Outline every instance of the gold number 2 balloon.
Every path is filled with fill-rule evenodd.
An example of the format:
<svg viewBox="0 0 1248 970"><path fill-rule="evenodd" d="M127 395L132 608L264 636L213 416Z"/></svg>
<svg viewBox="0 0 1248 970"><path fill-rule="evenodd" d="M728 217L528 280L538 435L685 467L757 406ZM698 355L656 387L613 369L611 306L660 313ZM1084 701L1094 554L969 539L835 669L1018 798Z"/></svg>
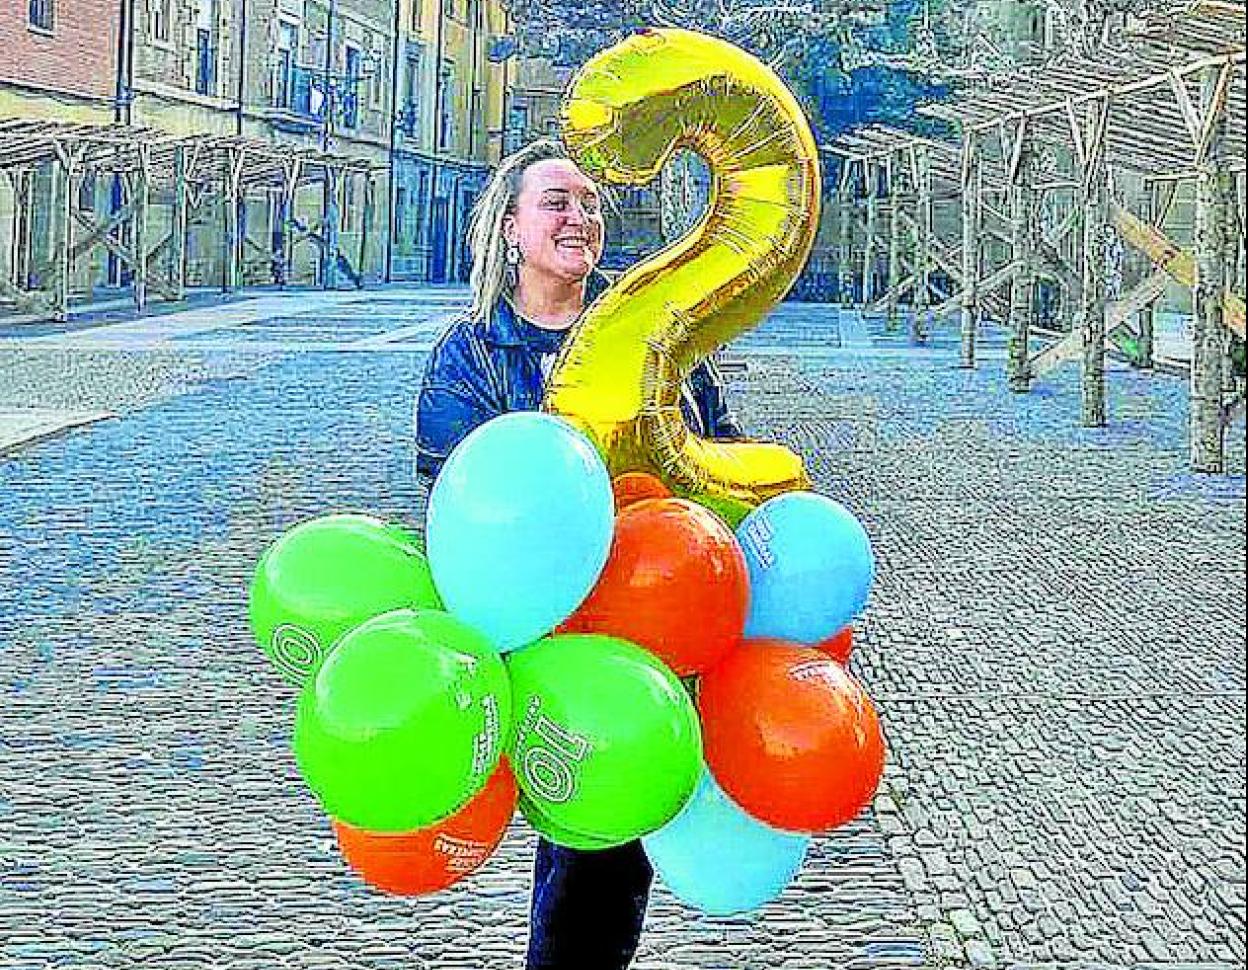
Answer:
<svg viewBox="0 0 1248 970"><path fill-rule="evenodd" d="M672 153L685 146L705 158L711 173L710 205L702 220L684 238L629 270L589 309L560 354L548 387L545 408L572 421L595 438L613 472L652 470L678 490L754 501L808 484L800 457L780 445L749 442L710 442L690 433L680 412L680 382L704 356L756 324L788 290L807 257L818 225L820 184L816 145L800 106L782 81L761 62L726 41L686 30L655 29L636 34L593 57L572 81L562 107L564 140L577 163L592 177L614 183L641 184L651 181Z"/></svg>

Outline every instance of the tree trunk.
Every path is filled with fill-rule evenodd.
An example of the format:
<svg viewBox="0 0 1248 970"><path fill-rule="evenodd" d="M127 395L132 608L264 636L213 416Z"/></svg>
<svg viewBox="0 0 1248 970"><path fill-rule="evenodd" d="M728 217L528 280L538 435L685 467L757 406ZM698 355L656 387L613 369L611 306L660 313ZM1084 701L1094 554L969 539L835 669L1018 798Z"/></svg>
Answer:
<svg viewBox="0 0 1248 970"><path fill-rule="evenodd" d="M888 285L886 325L891 331L897 323L899 294L898 290L902 282L900 205L902 197L899 172L900 166L893 156L890 156L886 174L887 181L889 226Z"/></svg>
<svg viewBox="0 0 1248 970"><path fill-rule="evenodd" d="M982 190L982 171L977 137L971 133L963 144L963 164L961 193L962 207L962 267L965 301L961 310L961 327L960 362L962 367L973 368L976 362L976 341L979 311L978 283L981 227L980 194Z"/></svg>
<svg viewBox="0 0 1248 970"><path fill-rule="evenodd" d="M1224 426L1221 418L1224 324L1222 295L1228 282L1227 269L1230 262L1225 239L1226 207L1232 196L1231 179L1223 158L1223 145L1225 129L1225 101L1215 104L1213 97L1219 69L1207 68L1202 77L1202 109L1207 118L1213 112L1210 138L1207 149L1196 165L1196 213L1194 235L1195 277L1193 288L1193 333L1190 402L1191 465L1195 472L1220 473L1224 470Z"/></svg>
<svg viewBox="0 0 1248 970"><path fill-rule="evenodd" d="M1034 190L1031 184L1031 169L1030 148L1025 144L1018 150L1021 154L1009 192L1012 231L1011 260L1017 264L1011 287L1010 317L1007 344L1007 374L1009 389L1016 393L1026 393L1030 390L1031 378L1029 366L1029 340L1035 304ZM1027 131L1019 131L1017 138L1029 138Z"/></svg>
<svg viewBox="0 0 1248 970"><path fill-rule="evenodd" d="M1106 424L1105 390L1106 282L1106 233L1108 226L1108 189L1105 156L1105 128L1109 105L1092 102L1088 107L1085 142L1086 157L1081 172L1081 205L1083 212L1083 272L1081 314L1082 373L1081 378L1081 421L1084 426L1100 427Z"/></svg>

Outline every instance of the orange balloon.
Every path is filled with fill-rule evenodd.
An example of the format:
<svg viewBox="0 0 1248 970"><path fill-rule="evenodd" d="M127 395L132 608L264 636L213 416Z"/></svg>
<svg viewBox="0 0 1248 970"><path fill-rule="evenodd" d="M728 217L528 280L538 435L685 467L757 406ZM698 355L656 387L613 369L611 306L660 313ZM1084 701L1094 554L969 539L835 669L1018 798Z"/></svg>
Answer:
<svg viewBox="0 0 1248 970"><path fill-rule="evenodd" d="M348 864L370 885L387 893L412 896L428 894L447 888L478 869L496 849L517 806L518 790L510 767L504 757L481 792L455 814L427 828L407 833L376 833L357 828L337 820L332 821L340 849Z"/></svg>
<svg viewBox="0 0 1248 970"><path fill-rule="evenodd" d="M883 772L884 743L876 711L864 688L838 663L814 648L777 640L749 640L699 680L698 704L702 716L705 756L711 772L726 793L750 814L776 828L799 832L825 832L854 818L871 800Z"/></svg>
<svg viewBox="0 0 1248 970"><path fill-rule="evenodd" d="M627 507L645 499L670 497L672 493L662 481L655 476L645 472L628 472L613 478L612 487L615 500L615 508L617 513Z"/></svg>
<svg viewBox="0 0 1248 970"><path fill-rule="evenodd" d="M847 626L836 634L816 644L816 648L830 656L843 666L847 664L853 647L853 627Z"/></svg>
<svg viewBox="0 0 1248 970"><path fill-rule="evenodd" d="M748 607L748 573L744 556L732 532L718 516L693 501L677 498L651 499L630 506L618 515L609 559L593 592L561 628L566 632L608 634L629 640L652 652L680 676L698 673L713 666L741 640Z"/></svg>

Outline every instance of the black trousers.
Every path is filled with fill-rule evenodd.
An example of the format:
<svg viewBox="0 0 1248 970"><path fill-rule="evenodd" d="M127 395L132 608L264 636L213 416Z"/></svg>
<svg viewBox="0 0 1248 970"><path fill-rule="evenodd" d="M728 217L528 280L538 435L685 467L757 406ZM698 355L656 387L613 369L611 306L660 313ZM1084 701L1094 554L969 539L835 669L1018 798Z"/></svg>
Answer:
<svg viewBox="0 0 1248 970"><path fill-rule="evenodd" d="M560 846L540 839L535 860L527 970L626 970L635 955L643 926L653 872L640 841L601 851L583 851Z"/></svg>

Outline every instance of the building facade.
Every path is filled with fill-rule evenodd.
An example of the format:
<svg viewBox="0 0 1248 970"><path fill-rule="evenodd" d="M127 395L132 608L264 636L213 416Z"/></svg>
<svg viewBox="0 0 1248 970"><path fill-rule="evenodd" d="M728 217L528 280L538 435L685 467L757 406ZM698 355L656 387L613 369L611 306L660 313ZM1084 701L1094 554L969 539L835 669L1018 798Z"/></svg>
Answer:
<svg viewBox="0 0 1248 970"><path fill-rule="evenodd" d="M492 40L507 33L506 15L496 0L400 0L400 51L396 74L397 103L391 193L392 208L390 278L425 280L436 284L466 281L471 261L466 248L467 221L492 168L503 155L509 65L490 57Z"/></svg>
<svg viewBox="0 0 1248 970"><path fill-rule="evenodd" d="M376 177L328 173L318 184L304 184L288 199L280 186L252 186L241 199L237 231L243 242L242 284L358 285L384 276L388 211L384 172L388 164L392 109L391 72L395 47L393 4L387 0L137 0L127 122L179 133L210 133L258 141L278 147L318 151L372 164ZM189 282L210 285L221 277L230 249L222 244L219 215L210 204L192 221L187 253Z"/></svg>
<svg viewBox="0 0 1248 970"><path fill-rule="evenodd" d="M385 279L466 280L469 262L464 243L469 212L504 148L509 80L514 81L514 65L490 56L492 40L507 34L507 21L498 0L22 0L0 14L0 122L72 121L207 139L237 162L237 172L208 173L209 188L191 192L184 255L186 284L196 286L277 284L347 286ZM0 180L0 278L7 279L39 264L47 214L58 203L46 172L35 170ZM98 223L133 210L133 188L124 177L75 169L72 175L78 210ZM272 152L319 153L357 163L349 171L325 166L320 177L254 182L247 153L259 145ZM99 244L73 266L72 295L79 301L131 284L133 265ZM152 180L139 235L160 239L172 231L177 206L167 177ZM71 247L80 247L94 230L70 220ZM120 223L108 235L119 240L135 231ZM19 194L30 219L13 220Z"/></svg>
<svg viewBox="0 0 1248 970"><path fill-rule="evenodd" d="M118 55L119 9L116 0L15 0L0 5L0 124L6 119L27 118L50 122L105 124L114 121ZM16 290L37 286L51 264L49 214L49 203L56 188L51 167L43 164L7 170L0 178L0 300ZM79 273L78 288L89 284L91 272Z"/></svg>

